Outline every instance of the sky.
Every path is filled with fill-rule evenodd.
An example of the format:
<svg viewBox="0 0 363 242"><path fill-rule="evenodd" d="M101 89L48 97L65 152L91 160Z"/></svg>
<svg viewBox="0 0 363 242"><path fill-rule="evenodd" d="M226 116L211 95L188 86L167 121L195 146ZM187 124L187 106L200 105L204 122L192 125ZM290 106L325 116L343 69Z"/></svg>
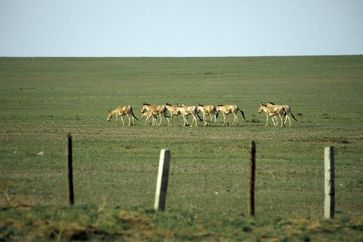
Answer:
<svg viewBox="0 0 363 242"><path fill-rule="evenodd" d="M173 57L196 56L275 56L298 55L363 55L363 0L357 0L60 0L0 0L0 56L49 57L100 57L128 57L151 56L160 57L169 56Z"/></svg>

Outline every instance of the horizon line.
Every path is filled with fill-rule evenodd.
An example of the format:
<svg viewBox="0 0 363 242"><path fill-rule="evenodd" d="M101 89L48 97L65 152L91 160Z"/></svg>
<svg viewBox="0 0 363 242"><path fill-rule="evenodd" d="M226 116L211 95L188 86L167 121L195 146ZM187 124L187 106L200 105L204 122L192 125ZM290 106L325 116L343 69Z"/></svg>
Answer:
<svg viewBox="0 0 363 242"><path fill-rule="evenodd" d="M308 54L304 55L244 55L239 56L235 55L215 56L160 56L108 56L56 56L0 56L0 58L242 58L263 57L316 57L332 57L337 56L335 57L344 56L363 56L363 54L311 54Z"/></svg>

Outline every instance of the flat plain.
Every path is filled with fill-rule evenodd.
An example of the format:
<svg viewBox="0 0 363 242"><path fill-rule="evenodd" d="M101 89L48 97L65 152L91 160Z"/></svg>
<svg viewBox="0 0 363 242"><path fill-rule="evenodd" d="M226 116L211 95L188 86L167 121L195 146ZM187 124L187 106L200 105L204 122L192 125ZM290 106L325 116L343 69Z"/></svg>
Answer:
<svg viewBox="0 0 363 242"><path fill-rule="evenodd" d="M0 58L0 240L8 241L17 240L109 240L197 240L228 241L232 240L281 241L363 241L363 147L363 56L315 56L311 57L180 58ZM215 123L205 127L201 121L197 127L182 127L180 116L175 127L168 127L165 119L160 127L146 126L138 113L143 102L159 104L167 103L192 105L203 104L236 104L245 112L246 120L239 115L239 126L223 126L221 115ZM332 221L323 220L323 149L327 146L335 146L336 219ZM157 213L152 210L154 197L159 153L164 147L171 150L170 173L166 212ZM260 103L268 101L290 105L297 121L292 120L292 127L265 127L265 116L257 112ZM257 144L256 204L256 218L248 217L249 146L253 139ZM66 133L72 133L74 146L75 208L67 208L66 151ZM107 110L126 104L133 106L135 114L140 120L133 126L122 126L121 122L106 122Z"/></svg>

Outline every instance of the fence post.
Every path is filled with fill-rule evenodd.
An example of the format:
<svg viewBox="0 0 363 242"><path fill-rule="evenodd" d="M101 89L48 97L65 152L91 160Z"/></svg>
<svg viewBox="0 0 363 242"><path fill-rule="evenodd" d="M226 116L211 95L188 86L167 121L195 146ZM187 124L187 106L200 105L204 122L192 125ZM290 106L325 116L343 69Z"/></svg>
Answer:
<svg viewBox="0 0 363 242"><path fill-rule="evenodd" d="M68 133L67 136L67 169L68 187L68 201L70 206L73 206L74 204L74 198L73 179L73 175L72 156L72 137L70 133Z"/></svg>
<svg viewBox="0 0 363 242"><path fill-rule="evenodd" d="M255 155L256 153L256 146L254 141L253 140L250 146L250 171L249 190L249 200L250 216L255 216L255 179L256 161Z"/></svg>
<svg viewBox="0 0 363 242"><path fill-rule="evenodd" d="M166 199L168 183L169 171L170 151L165 149L162 149L160 153L159 165L158 172L156 188L155 201L154 206L155 210L165 210L166 203Z"/></svg>
<svg viewBox="0 0 363 242"><path fill-rule="evenodd" d="M334 148L335 147L331 146L329 147L325 147L324 152L324 218L329 219L333 219L335 214L335 186L334 165Z"/></svg>

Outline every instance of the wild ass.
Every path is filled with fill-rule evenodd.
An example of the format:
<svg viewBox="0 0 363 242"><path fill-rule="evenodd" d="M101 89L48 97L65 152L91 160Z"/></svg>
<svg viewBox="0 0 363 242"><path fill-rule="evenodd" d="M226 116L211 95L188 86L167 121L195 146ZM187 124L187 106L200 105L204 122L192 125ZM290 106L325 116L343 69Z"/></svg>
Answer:
<svg viewBox="0 0 363 242"><path fill-rule="evenodd" d="M131 126L131 119L132 121L132 125L134 125L134 119L138 120L136 116L134 115L132 107L129 105L125 105L127 106L119 106L113 110L109 110L108 113L107 117L107 121L110 121L113 116L115 115L116 122L118 121L118 117L120 117L123 125L124 125L124 123L123 116L127 116L129 121L128 126Z"/></svg>
<svg viewBox="0 0 363 242"><path fill-rule="evenodd" d="M196 117L197 113L197 108L194 106L177 105L176 110L181 115L183 116L183 126L189 126L189 124L187 118L189 116L193 117L191 122L190 127L193 127L193 123L195 128L196 126L197 128L197 121ZM198 117L200 118L199 115Z"/></svg>
<svg viewBox="0 0 363 242"><path fill-rule="evenodd" d="M270 116L275 127L278 126L277 116L279 116L281 121L281 128L283 124L283 118L286 114L285 110L278 107L272 106L270 106L264 103L261 103L258 110L259 113L264 112L266 116L266 122L265 127L269 126L268 125L268 121Z"/></svg>
<svg viewBox="0 0 363 242"><path fill-rule="evenodd" d="M274 107L278 108L280 114L285 118L283 122L283 125L284 127L288 119L289 122L289 126L291 126L291 121L290 114L296 122L297 121L298 121L293 114L289 105L277 105L271 102L267 102L269 103L265 104L269 107Z"/></svg>
<svg viewBox="0 0 363 242"><path fill-rule="evenodd" d="M232 122L232 126L234 124L238 125L238 119L237 115L238 111L240 111L245 121L245 119L244 112L240 109L239 108L237 105L233 104L234 105L217 105L216 111L217 109L217 113L216 117L218 116L218 112L222 112L224 119L224 124L222 125L226 125L228 124L227 121L228 115L232 113L234 117Z"/></svg>
<svg viewBox="0 0 363 242"><path fill-rule="evenodd" d="M165 117L165 113L166 109L165 105L153 105L146 103L145 102L142 106L140 111L143 116L146 116L145 126L147 122L150 122L150 118L156 119L154 118L159 115L160 121L158 125L159 126L160 126L162 122L162 115L164 114ZM153 120L152 123L156 122L156 120Z"/></svg>
<svg viewBox="0 0 363 242"><path fill-rule="evenodd" d="M168 126L170 127L172 126L174 117L176 117L180 114L181 114L179 110L178 111L178 106L186 106L184 105L173 105L169 103L166 103L165 106L168 111L170 115L168 119L167 117L168 122Z"/></svg>
<svg viewBox="0 0 363 242"><path fill-rule="evenodd" d="M146 118L144 125L146 125L147 122L150 126L156 126L157 124L157 114L156 114L151 111L144 111L144 113L141 113L141 119Z"/></svg>
<svg viewBox="0 0 363 242"><path fill-rule="evenodd" d="M197 112L201 112L203 116L202 118L204 122L204 125L207 126L207 118L209 115L210 119L210 122L212 122L214 117L214 121L216 124L217 108L213 105L206 105L198 104L197 108Z"/></svg>

